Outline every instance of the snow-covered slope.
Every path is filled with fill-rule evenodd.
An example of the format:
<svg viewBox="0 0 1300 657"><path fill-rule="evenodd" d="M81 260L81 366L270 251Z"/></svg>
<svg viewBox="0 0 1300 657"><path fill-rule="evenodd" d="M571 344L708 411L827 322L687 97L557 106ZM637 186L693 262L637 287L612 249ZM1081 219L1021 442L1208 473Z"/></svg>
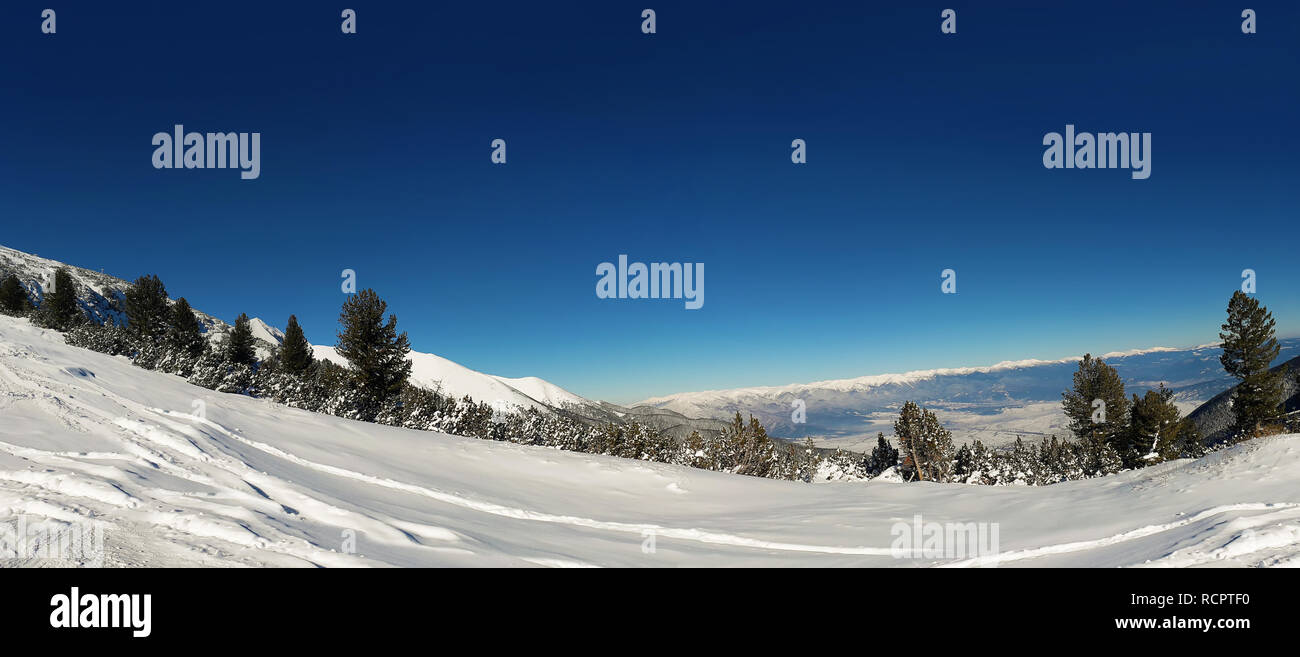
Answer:
<svg viewBox="0 0 1300 657"><path fill-rule="evenodd" d="M283 344L284 334L281 330L270 325L259 318L250 318L249 322L251 333L255 339L276 346Z"/></svg>
<svg viewBox="0 0 1300 657"><path fill-rule="evenodd" d="M410 381L413 385L432 389L459 399L467 394L477 402L488 403L507 412L534 408L547 413L562 411L591 423L622 423L634 420L678 438L682 438L697 430L703 435L716 435L727 423L708 419L693 419L669 410L644 407L628 408L605 402L595 402L568 391L555 384L536 377L508 378L479 372L437 355L412 351L409 355L412 365ZM312 345L313 353L316 358L347 366L347 361L332 346Z"/></svg>
<svg viewBox="0 0 1300 657"><path fill-rule="evenodd" d="M333 566L394 565L523 566L980 565L981 560L891 557L897 527L921 515L926 523L997 523L1000 551L982 562L1005 566L1300 565L1300 434L1255 441L1194 461L1181 461L1101 479L1036 488L998 488L961 485L776 481L365 424L194 387L178 378L134 367L125 360L67 346L59 334L0 316L0 527L59 528L91 519L104 523L105 566L217 565ZM27 556L18 565L47 565Z"/></svg>
<svg viewBox="0 0 1300 657"><path fill-rule="evenodd" d="M498 381L522 393L530 398L556 408L582 407L593 404L593 402L568 391L557 385L536 377L511 378L492 376Z"/></svg>
<svg viewBox="0 0 1300 657"><path fill-rule="evenodd" d="M131 283L104 273L78 267L9 248L0 245L0 279L7 277L11 274L16 275L27 289L30 296L39 303L59 268L66 268L78 289L78 299L83 310L98 323L111 320L119 324L126 324L124 293L133 287ZM218 332L229 328L222 321L195 309L201 328L205 333Z"/></svg>
<svg viewBox="0 0 1300 657"><path fill-rule="evenodd" d="M437 355L412 351L409 355L412 366L410 381L413 385L437 390L457 398L468 395L476 401L492 404L504 404L504 410L535 408L541 410L563 408L566 403L580 406L595 405L590 401L543 380L532 377L520 379L510 379L486 374L470 369ZM314 357L347 367L348 361L331 346L312 345Z"/></svg>

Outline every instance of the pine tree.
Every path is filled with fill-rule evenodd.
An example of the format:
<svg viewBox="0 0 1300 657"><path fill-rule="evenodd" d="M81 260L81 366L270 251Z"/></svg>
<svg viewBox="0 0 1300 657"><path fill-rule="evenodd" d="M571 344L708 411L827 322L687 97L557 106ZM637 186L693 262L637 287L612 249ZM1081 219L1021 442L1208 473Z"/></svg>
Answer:
<svg viewBox="0 0 1300 657"><path fill-rule="evenodd" d="M900 451L903 461L900 470L906 479L918 478L922 480L941 482L947 481L951 473L953 450L950 432L942 426L934 413L908 400L904 405L894 426L894 432L899 441Z"/></svg>
<svg viewBox="0 0 1300 657"><path fill-rule="evenodd" d="M86 317L79 307L75 283L67 269L60 268L55 273L53 289L44 295L37 317L40 324L45 327L61 331L65 331L85 321Z"/></svg>
<svg viewBox="0 0 1300 657"><path fill-rule="evenodd" d="M957 450L954 460L953 471L954 482L964 483L974 470L973 453L970 446L964 442Z"/></svg>
<svg viewBox="0 0 1300 657"><path fill-rule="evenodd" d="M1116 473L1123 469L1123 460L1111 444L1100 440L1091 439L1083 441L1079 448L1081 455L1082 465L1081 469L1084 476L1102 476Z"/></svg>
<svg viewBox="0 0 1300 657"><path fill-rule="evenodd" d="M1039 447L1039 454L1044 477L1044 484L1056 483L1064 480L1064 472L1061 446L1054 435L1049 438L1043 438Z"/></svg>
<svg viewBox="0 0 1300 657"><path fill-rule="evenodd" d="M143 340L157 340L166 335L172 316L168 303L167 292L161 280L156 275L140 276L125 294L125 307L130 330Z"/></svg>
<svg viewBox="0 0 1300 657"><path fill-rule="evenodd" d="M288 320L280 353L281 366L285 372L295 376L305 374L312 365L313 358L310 346L295 316L291 315Z"/></svg>
<svg viewBox="0 0 1300 657"><path fill-rule="evenodd" d="M1017 437L1010 450L1009 461L1012 480L1031 485L1035 484L1034 475L1035 458L1020 436Z"/></svg>
<svg viewBox="0 0 1300 657"><path fill-rule="evenodd" d="M16 275L11 274L0 283L0 312L16 316L25 314L31 309L31 303L25 289Z"/></svg>
<svg viewBox="0 0 1300 657"><path fill-rule="evenodd" d="M170 311L170 320L167 334L169 346L195 357L202 353L205 344L200 325L196 316L186 299L182 297L175 302Z"/></svg>
<svg viewBox="0 0 1300 657"><path fill-rule="evenodd" d="M351 367L353 385L358 395L356 412L361 419L371 419L377 415L384 402L400 392L410 373L411 365L406 356L410 350L407 334L397 332L395 315L389 314L387 324L383 319L388 306L372 289L365 289L348 298L343 305L340 317L341 331L338 335L337 347L339 354L347 358Z"/></svg>
<svg viewBox="0 0 1300 657"><path fill-rule="evenodd" d="M1165 388L1162 382L1157 390L1149 390L1142 399L1134 395L1130 419L1130 439L1125 450L1119 450L1125 466L1131 468L1196 454L1200 438L1191 424L1183 419L1179 410L1172 400L1174 392Z"/></svg>
<svg viewBox="0 0 1300 657"><path fill-rule="evenodd" d="M1080 438L1099 442L1110 445L1113 449L1127 438L1128 404L1122 380L1116 371L1102 360L1093 358L1086 353L1073 377L1073 390L1062 392L1064 412L1070 420L1069 428Z"/></svg>
<svg viewBox="0 0 1300 657"><path fill-rule="evenodd" d="M898 464L899 454L898 450L892 447L881 431L878 435L877 443L870 456L869 474L875 476L880 474L889 468L894 467Z"/></svg>
<svg viewBox="0 0 1300 657"><path fill-rule="evenodd" d="M696 429L685 440L682 447L683 463L696 468L706 469L710 466L705 453L706 442Z"/></svg>
<svg viewBox="0 0 1300 657"><path fill-rule="evenodd" d="M1279 423L1281 418L1282 386L1282 372L1273 372L1268 368L1281 349L1275 338L1275 322L1270 312L1255 299L1240 291L1235 291L1230 301L1227 320L1221 327L1220 337L1223 341L1222 363L1227 373L1241 381L1233 394L1232 406L1238 439L1259 435L1269 425Z"/></svg>
<svg viewBox="0 0 1300 657"><path fill-rule="evenodd" d="M986 484L992 484L996 483L992 472L994 468L993 456L979 439L973 441L971 452L971 470L967 477L967 483Z"/></svg>
<svg viewBox="0 0 1300 657"><path fill-rule="evenodd" d="M250 365L254 364L256 360L256 353L254 347L254 339L251 332L250 321L246 314L241 313L237 319L235 324L226 339L225 352L227 360L235 364Z"/></svg>

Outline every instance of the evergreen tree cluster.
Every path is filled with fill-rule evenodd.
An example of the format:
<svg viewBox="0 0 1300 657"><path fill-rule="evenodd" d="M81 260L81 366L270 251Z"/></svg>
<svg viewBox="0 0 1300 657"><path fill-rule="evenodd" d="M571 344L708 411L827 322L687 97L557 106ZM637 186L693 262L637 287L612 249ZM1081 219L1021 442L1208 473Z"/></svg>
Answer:
<svg viewBox="0 0 1300 657"><path fill-rule="evenodd" d="M32 319L39 326L60 331L67 331L89 321L79 304L75 282L70 273L64 268L59 268L56 272L51 286L44 294L39 306L32 312Z"/></svg>
<svg viewBox="0 0 1300 657"><path fill-rule="evenodd" d="M1173 393L1161 383L1157 390L1148 390L1143 397L1126 398L1124 385L1116 370L1101 360L1085 354L1074 376L1074 388L1062 394L1063 409L1070 421L1069 427L1082 444L1081 448L1088 457L1087 468L1101 473L1142 467L1175 458L1196 457L1204 453L1202 438L1189 421L1184 418L1173 401Z"/></svg>
<svg viewBox="0 0 1300 657"><path fill-rule="evenodd" d="M952 473L953 446L950 432L943 427L934 413L921 407L914 402L908 401L904 405L894 426L894 433L899 442L900 473L906 481L918 480L941 482L949 481Z"/></svg>
<svg viewBox="0 0 1300 657"><path fill-rule="evenodd" d="M878 433L877 444L870 454L865 465L865 471L870 476L878 476L890 468L897 466L899 461L899 451L888 442L882 433Z"/></svg>
<svg viewBox="0 0 1300 657"><path fill-rule="evenodd" d="M956 452L950 482L989 485L1045 485L1112 474L1122 470L1122 465L1118 455L1104 443L1092 440L1066 441L1052 436L1043 440L1038 444L1027 444L1019 436L1011 447L1003 449L988 449L979 439L969 445L963 444Z"/></svg>
<svg viewBox="0 0 1300 657"><path fill-rule="evenodd" d="M683 464L708 470L779 479L810 481L816 476L822 457L809 441L802 445L772 439L758 420L751 415L747 423L737 411L730 425L718 436L707 440L695 432L684 442Z"/></svg>

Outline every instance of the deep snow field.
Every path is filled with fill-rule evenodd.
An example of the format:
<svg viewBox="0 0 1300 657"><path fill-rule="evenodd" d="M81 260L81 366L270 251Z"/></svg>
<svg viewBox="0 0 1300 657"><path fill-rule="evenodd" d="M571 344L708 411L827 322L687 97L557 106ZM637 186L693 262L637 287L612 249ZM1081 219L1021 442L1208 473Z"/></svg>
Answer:
<svg viewBox="0 0 1300 657"><path fill-rule="evenodd" d="M1300 434L1258 440L1210 455L1100 479L1039 487L995 487L878 481L801 483L769 480L358 423L192 386L174 376L145 371L124 360L65 345L61 334L0 315L0 530L18 525L58 529L70 523L103 522L106 566L854 566L974 565L1023 566L1300 566ZM925 523L997 523L1000 553L978 559L891 557L895 523L911 523L918 513ZM79 564L8 554L0 546L0 565L38 566ZM344 552L348 537L355 537L356 553ZM648 531L654 533L654 552L646 552Z"/></svg>

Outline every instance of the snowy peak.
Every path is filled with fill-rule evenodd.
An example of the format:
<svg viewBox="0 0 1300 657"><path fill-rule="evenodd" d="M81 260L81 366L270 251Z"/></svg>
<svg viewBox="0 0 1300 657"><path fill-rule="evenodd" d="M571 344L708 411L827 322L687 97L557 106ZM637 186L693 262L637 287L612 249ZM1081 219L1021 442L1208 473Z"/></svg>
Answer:
<svg viewBox="0 0 1300 657"><path fill-rule="evenodd" d="M522 393L535 400L556 408L565 408L571 405L581 406L591 404L593 402L566 390L557 385L536 377L509 378L492 376L498 381Z"/></svg>
<svg viewBox="0 0 1300 657"><path fill-rule="evenodd" d="M593 403L556 385L535 377L511 379L481 373L437 355L412 351L408 357L412 364L410 382L414 385L433 390L457 398L468 395L476 401L492 404L505 410L534 408L545 411L565 408L565 404L585 406ZM332 346L312 345L314 357L347 367L348 361Z"/></svg>
<svg viewBox="0 0 1300 657"><path fill-rule="evenodd" d="M254 317L249 322L252 335L256 339L276 346L283 345L284 333L279 329L271 326L259 318Z"/></svg>

